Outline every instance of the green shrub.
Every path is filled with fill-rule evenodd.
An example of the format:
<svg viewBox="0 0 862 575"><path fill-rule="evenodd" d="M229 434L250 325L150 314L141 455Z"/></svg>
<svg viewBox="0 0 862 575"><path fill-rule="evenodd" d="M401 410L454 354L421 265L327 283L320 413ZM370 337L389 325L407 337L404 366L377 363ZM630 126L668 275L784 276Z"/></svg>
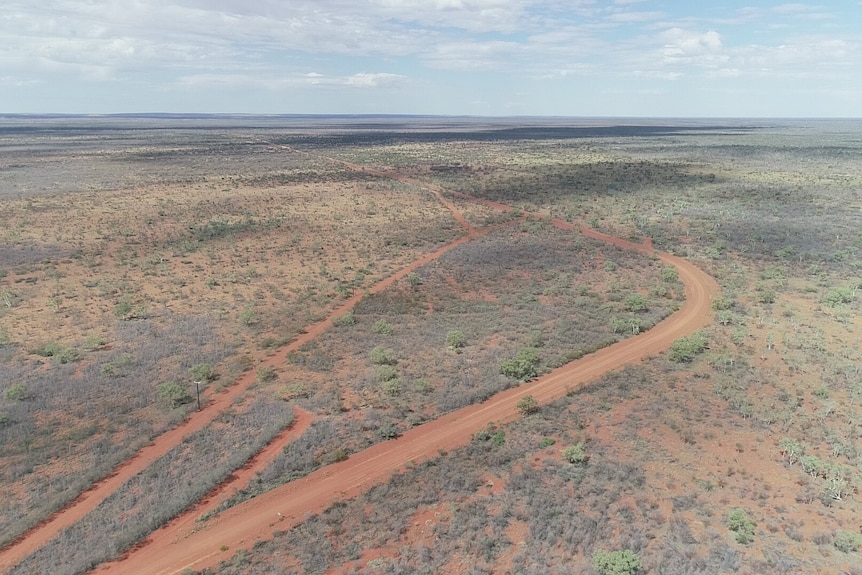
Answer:
<svg viewBox="0 0 862 575"><path fill-rule="evenodd" d="M662 268L661 273L661 277L663 281L668 282L677 282L679 279L678 272L676 268L672 266L667 266Z"/></svg>
<svg viewBox="0 0 862 575"><path fill-rule="evenodd" d="M827 293L824 299L825 305L832 308L851 303L854 299L855 295L854 291L847 287L842 288L836 288Z"/></svg>
<svg viewBox="0 0 862 575"><path fill-rule="evenodd" d="M98 335L91 335L86 338L84 345L84 349L87 351L96 351L102 349L105 345L105 339Z"/></svg>
<svg viewBox="0 0 862 575"><path fill-rule="evenodd" d="M582 464L587 462L588 456L586 453L584 444L581 442L574 445L571 445L565 448L562 453L565 460L572 464Z"/></svg>
<svg viewBox="0 0 862 575"><path fill-rule="evenodd" d="M30 398L30 395L25 384L20 383L10 385L4 392L4 399L11 401L22 401Z"/></svg>
<svg viewBox="0 0 862 575"><path fill-rule="evenodd" d="M537 401L532 395L527 395L520 400L516 405L517 408L520 413L525 416L535 413L539 410L539 406Z"/></svg>
<svg viewBox="0 0 862 575"><path fill-rule="evenodd" d="M114 306L114 314L118 319L125 320L129 320L138 318L142 318L146 316L146 308L144 304L134 304L130 296L125 296Z"/></svg>
<svg viewBox="0 0 862 575"><path fill-rule="evenodd" d="M386 440L391 439L397 438L400 434L398 427L392 423L387 422L382 425L378 429L378 434L381 438Z"/></svg>
<svg viewBox="0 0 862 575"><path fill-rule="evenodd" d="M636 312L647 311L649 308L649 302L645 297L639 294L632 294L624 298L624 308L628 311Z"/></svg>
<svg viewBox="0 0 862 575"><path fill-rule="evenodd" d="M385 335L392 335L394 332L394 328L391 323L384 319L380 319L373 325L372 330L375 333Z"/></svg>
<svg viewBox="0 0 862 575"><path fill-rule="evenodd" d="M249 303L244 308L239 314L239 319L242 324L246 326L252 326L258 323L259 319L253 304Z"/></svg>
<svg viewBox="0 0 862 575"><path fill-rule="evenodd" d="M278 375L275 370L273 366L261 366L257 368L257 381L260 383L264 383L273 381L277 379Z"/></svg>
<svg viewBox="0 0 862 575"><path fill-rule="evenodd" d="M73 348L64 348L56 355L56 359L62 364L73 363L79 359L79 355L77 351Z"/></svg>
<svg viewBox="0 0 862 575"><path fill-rule="evenodd" d="M427 378L418 378L413 383L414 389L418 392L424 394L432 392L432 386Z"/></svg>
<svg viewBox="0 0 862 575"><path fill-rule="evenodd" d="M713 311L725 311L730 310L734 306L734 302L732 299L724 297L716 297L712 302L711 306Z"/></svg>
<svg viewBox="0 0 862 575"><path fill-rule="evenodd" d="M457 330L452 330L447 333L446 342L447 346L451 348L456 350L464 348L466 344L466 339L464 335L461 331Z"/></svg>
<svg viewBox="0 0 862 575"><path fill-rule="evenodd" d="M337 327L343 327L355 325L357 321L354 313L352 310L339 317L333 319L333 325Z"/></svg>
<svg viewBox="0 0 862 575"><path fill-rule="evenodd" d="M756 523L746 515L746 513L740 508L732 508L728 514L727 523L728 528L735 533L735 538L738 543L746 545L754 541L755 529Z"/></svg>
<svg viewBox="0 0 862 575"><path fill-rule="evenodd" d="M539 445L540 448L543 449L552 446L556 444L556 440L553 438L547 437L543 437Z"/></svg>
<svg viewBox="0 0 862 575"><path fill-rule="evenodd" d="M765 287L757 288L756 295L756 299L759 303L770 304L775 302L777 295L774 289Z"/></svg>
<svg viewBox="0 0 862 575"><path fill-rule="evenodd" d="M692 361L695 356L703 352L707 346L707 337L701 332L696 332L690 336L686 336L678 339L672 344L669 354L670 360L679 363L687 363Z"/></svg>
<svg viewBox="0 0 862 575"><path fill-rule="evenodd" d="M397 378L398 376L397 372L393 366L389 365L380 365L377 370L377 375L378 381L383 382L390 381Z"/></svg>
<svg viewBox="0 0 862 575"><path fill-rule="evenodd" d="M168 381L159 385L158 388L159 395L163 400L167 402L170 407L175 408L192 401L192 397L183 386L174 381Z"/></svg>
<svg viewBox="0 0 862 575"><path fill-rule="evenodd" d="M33 354L45 357L56 357L62 352L64 348L59 344L55 342L48 342L40 348L33 350Z"/></svg>
<svg viewBox="0 0 862 575"><path fill-rule="evenodd" d="M216 379L216 375L211 365L207 363L199 363L188 370L194 380L204 382L212 381Z"/></svg>
<svg viewBox="0 0 862 575"><path fill-rule="evenodd" d="M862 536L858 533L847 531L838 531L834 537L834 544L835 548L844 553L856 552L862 544Z"/></svg>
<svg viewBox="0 0 862 575"><path fill-rule="evenodd" d="M398 362L395 358L393 350L379 346L376 346L371 352L370 356L373 364L378 365L394 365Z"/></svg>
<svg viewBox="0 0 862 575"><path fill-rule="evenodd" d="M534 348L522 348L514 357L504 361L500 367L500 374L517 379L526 380L537 376L539 359L537 350Z"/></svg>
<svg viewBox="0 0 862 575"><path fill-rule="evenodd" d="M0 427L3 427L7 425L10 421L8 417L5 413L0 412Z"/></svg>
<svg viewBox="0 0 862 575"><path fill-rule="evenodd" d="M493 445L498 447L503 445L505 442L505 432L503 429L499 429L491 436L491 441Z"/></svg>
<svg viewBox="0 0 862 575"><path fill-rule="evenodd" d="M641 563L637 554L633 551L627 549L623 550L610 552L602 550L597 550L593 555L593 564L596 571L599 575L634 575L641 569Z"/></svg>
<svg viewBox="0 0 862 575"><path fill-rule="evenodd" d="M387 395L392 397L400 395L402 388L402 383L400 378L395 378L387 379L382 382L381 387L383 393Z"/></svg>

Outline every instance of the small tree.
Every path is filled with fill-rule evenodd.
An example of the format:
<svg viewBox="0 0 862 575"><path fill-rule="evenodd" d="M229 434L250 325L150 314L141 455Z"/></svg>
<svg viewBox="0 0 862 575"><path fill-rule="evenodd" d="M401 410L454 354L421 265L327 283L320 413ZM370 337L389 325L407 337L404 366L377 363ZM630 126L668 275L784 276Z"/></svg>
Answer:
<svg viewBox="0 0 862 575"><path fill-rule="evenodd" d="M161 398L168 403L170 407L175 408L192 401L192 397L183 386L174 381L168 381L158 385L158 391Z"/></svg>
<svg viewBox="0 0 862 575"><path fill-rule="evenodd" d="M402 383L400 378L395 377L395 378L385 380L381 384L381 389L384 394L392 397L400 395L402 391Z"/></svg>
<svg viewBox="0 0 862 575"><path fill-rule="evenodd" d="M526 416L535 413L539 410L539 406L537 401L532 395L528 395L519 400L516 406L521 415Z"/></svg>
<svg viewBox="0 0 862 575"><path fill-rule="evenodd" d="M634 294L627 296L624 300L624 307L627 311L638 312L647 311L649 308L649 301L643 296L639 294Z"/></svg>
<svg viewBox="0 0 862 575"><path fill-rule="evenodd" d="M400 434L398 427L392 423L388 422L381 425L378 429L378 433L381 438L386 440L391 439L397 438Z"/></svg>
<svg viewBox="0 0 862 575"><path fill-rule="evenodd" d="M376 365L394 365L397 363L393 349L384 348L381 346L377 346L372 350L370 355L372 363Z"/></svg>
<svg viewBox="0 0 862 575"><path fill-rule="evenodd" d="M633 550L622 550L609 552L604 550L597 550L593 555L593 561L594 567L599 575L634 575L641 569L641 563L639 557Z"/></svg>
<svg viewBox="0 0 862 575"><path fill-rule="evenodd" d="M30 398L30 395L25 384L20 383L10 385L4 392L4 399L11 401L22 401Z"/></svg>
<svg viewBox="0 0 862 575"><path fill-rule="evenodd" d="M838 531L834 536L834 545L840 552L847 553L856 552L862 543L862 536L858 533L847 531Z"/></svg>
<svg viewBox="0 0 862 575"><path fill-rule="evenodd" d="M257 368L257 383L263 383L270 382L278 379L278 375L274 367L270 366L262 365Z"/></svg>
<svg viewBox="0 0 862 575"><path fill-rule="evenodd" d="M585 447L583 442L580 442L574 445L571 445L565 448L562 453L565 460L572 464L583 464L587 462L588 456L585 451Z"/></svg>
<svg viewBox="0 0 862 575"><path fill-rule="evenodd" d="M239 319L242 324L246 326L252 326L258 323L259 319L254 306L252 303L248 303L244 308L239 314Z"/></svg>
<svg viewBox="0 0 862 575"><path fill-rule="evenodd" d="M735 533L735 538L738 543L746 545L754 541L756 523L746 515L746 513L740 508L734 508L729 511L727 522L728 528Z"/></svg>
<svg viewBox="0 0 862 575"><path fill-rule="evenodd" d="M333 319L333 325L337 327L344 327L348 326L355 325L357 320L352 309L343 315Z"/></svg>
<svg viewBox="0 0 862 575"><path fill-rule="evenodd" d="M703 352L707 346L707 340L705 335L699 331L689 336L682 337L673 342L669 354L670 360L679 363L688 363L692 361L695 356Z"/></svg>
<svg viewBox="0 0 862 575"><path fill-rule="evenodd" d="M538 372L538 351L534 348L522 348L514 357L504 361L500 367L501 374L518 379L526 380L537 376Z"/></svg>
<svg viewBox="0 0 862 575"><path fill-rule="evenodd" d="M661 273L661 277L663 281L668 282L675 282L679 280L678 271L672 266L667 266L662 268Z"/></svg>
<svg viewBox="0 0 862 575"><path fill-rule="evenodd" d="M452 330L447 333L446 342L447 346L455 350L459 350L465 347L466 343L466 339L462 331L456 330Z"/></svg>
<svg viewBox="0 0 862 575"><path fill-rule="evenodd" d="M373 325L372 330L375 333L385 335L392 335L394 332L394 328L391 323L384 319L380 319Z"/></svg>
<svg viewBox="0 0 862 575"><path fill-rule="evenodd" d="M189 374L193 377L195 381L208 382L216 379L216 375L212 367L209 363L199 363L189 369Z"/></svg>

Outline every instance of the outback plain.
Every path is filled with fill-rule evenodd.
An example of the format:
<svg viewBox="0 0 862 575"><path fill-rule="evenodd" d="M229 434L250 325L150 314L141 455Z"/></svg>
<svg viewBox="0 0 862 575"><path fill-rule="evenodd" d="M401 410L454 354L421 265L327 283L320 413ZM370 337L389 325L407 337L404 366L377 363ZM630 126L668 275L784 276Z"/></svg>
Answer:
<svg viewBox="0 0 862 575"><path fill-rule="evenodd" d="M320 117L10 117L0 118L0 570L4 573L148 573L149 556L170 557L199 540L213 550L199 563L169 563L163 572L254 573L555 573L563 574L862 573L862 404L860 293L862 282L862 121L627 120ZM303 482L324 485L340 484L289 516L281 505ZM694 303L706 306L689 330L663 342L644 339L665 332ZM630 355L588 378L578 374L622 345ZM450 423L496 406L506 407L476 430ZM687 282L689 264L716 286L695 295ZM408 449L448 427L457 432L411 456ZM254 536L228 537L247 518L255 519ZM366 478L357 475L364 464L387 459Z"/></svg>

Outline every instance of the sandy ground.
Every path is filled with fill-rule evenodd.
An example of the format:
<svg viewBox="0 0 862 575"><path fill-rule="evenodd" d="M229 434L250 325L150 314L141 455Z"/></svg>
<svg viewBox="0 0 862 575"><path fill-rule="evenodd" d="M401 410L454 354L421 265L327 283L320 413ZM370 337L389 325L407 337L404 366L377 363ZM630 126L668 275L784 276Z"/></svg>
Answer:
<svg viewBox="0 0 862 575"><path fill-rule="evenodd" d="M308 515L320 512L338 500L353 497L386 479L410 462L419 462L468 443L474 433L493 422L504 423L518 418L517 401L530 394L543 405L563 396L569 391L598 377L605 372L663 351L676 339L708 324L711 320L711 302L718 292L717 283L698 268L682 259L660 252L658 256L666 263L675 266L686 287L686 302L679 311L645 333L625 340L558 369L535 381L499 394L481 404L467 407L410 430L397 439L375 445L343 462L332 464L309 475L228 510L185 538L170 526L156 532L141 546L120 562L104 565L98 572L125 574L166 574L214 566L227 559L240 548L249 548L257 541L271 539L276 531L285 531L298 524ZM649 251L645 245L634 244L590 230L582 230L585 235L610 242L625 248Z"/></svg>
<svg viewBox="0 0 862 575"><path fill-rule="evenodd" d="M589 229L579 230L584 235L628 249L656 255L667 264L675 266L686 288L686 302L680 310L647 332L604 349L554 371L540 379L502 393L481 404L469 406L411 430L395 440L380 443L344 461L327 466L303 478L234 507L202 524L196 520L223 493L245 485L260 465L311 422L309 414L297 413L297 422L234 475L195 506L153 534L119 561L103 565L98 571L114 573L177 573L191 567L199 569L217 564L238 550L299 524L307 515L320 512L336 501L352 497L383 481L410 462L418 462L468 443L473 434L491 422L505 423L518 417L517 401L529 394L542 404L555 400L580 385L593 380L605 372L665 350L674 340L710 323L712 298L719 292L715 281L695 266L669 254L653 251L650 243L636 244ZM80 519L123 484L181 441L185 436L206 426L257 380L255 372L248 372L229 388L208 398L206 406L177 427L162 435L69 505L0 552L0 569L7 570L68 526ZM450 210L468 234L413 262L371 288L371 293L378 293L449 250L488 231L473 229L439 188L385 171L380 174L431 190ZM307 327L304 334L266 359L264 365L275 366L284 362L287 354L319 336L331 326L332 319L350 311L364 295L360 293L345 301L325 319ZM574 225L555 219L557 227L574 229ZM481 202L498 209L510 209L494 202ZM372 171L367 168L342 162L355 170Z"/></svg>

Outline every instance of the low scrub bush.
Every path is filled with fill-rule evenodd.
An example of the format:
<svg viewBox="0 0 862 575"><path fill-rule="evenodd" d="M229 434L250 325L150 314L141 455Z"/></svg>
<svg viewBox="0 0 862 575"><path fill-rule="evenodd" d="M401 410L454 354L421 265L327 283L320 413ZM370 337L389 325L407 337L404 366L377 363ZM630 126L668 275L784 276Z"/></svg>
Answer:
<svg viewBox="0 0 862 575"><path fill-rule="evenodd" d="M708 342L706 337L701 331L678 339L672 344L669 354L671 361L678 363L688 363L693 361L694 357L703 352L707 347Z"/></svg>

